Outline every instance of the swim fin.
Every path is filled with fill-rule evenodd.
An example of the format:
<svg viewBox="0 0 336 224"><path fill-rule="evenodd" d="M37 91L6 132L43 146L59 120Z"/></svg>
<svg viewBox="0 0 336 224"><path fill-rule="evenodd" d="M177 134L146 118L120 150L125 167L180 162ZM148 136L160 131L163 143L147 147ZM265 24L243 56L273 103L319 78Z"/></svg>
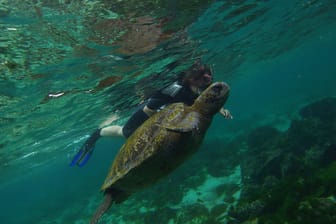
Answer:
<svg viewBox="0 0 336 224"><path fill-rule="evenodd" d="M90 158L94 150L96 141L101 137L100 134L100 130L102 129L97 129L94 133L90 135L90 136L81 148L76 154L73 158L70 164L70 166L74 166L76 165L80 167L84 166Z"/></svg>
<svg viewBox="0 0 336 224"><path fill-rule="evenodd" d="M94 148L95 147L89 148L85 147L81 149L80 150L73 158L70 164L70 166L74 166L76 165L80 167L84 166L87 162L91 156L93 152Z"/></svg>

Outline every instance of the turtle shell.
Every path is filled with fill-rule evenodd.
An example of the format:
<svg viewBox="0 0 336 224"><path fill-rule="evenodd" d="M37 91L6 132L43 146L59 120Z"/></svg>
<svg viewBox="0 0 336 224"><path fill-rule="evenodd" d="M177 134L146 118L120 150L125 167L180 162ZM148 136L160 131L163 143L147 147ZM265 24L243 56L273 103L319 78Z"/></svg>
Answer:
<svg viewBox="0 0 336 224"><path fill-rule="evenodd" d="M178 165L181 160L190 153L188 148L194 148L202 141L191 141L191 139L202 139L198 130L197 113L193 113L185 108L185 106L181 103L171 105L154 115L149 119L133 133L119 151L115 158L109 173L102 187L102 190L112 187L116 189L128 192L132 192L151 184L168 173ZM192 124L193 130L178 126L184 118L189 119ZM176 131L171 130L175 127L178 127L182 130Z"/></svg>
<svg viewBox="0 0 336 224"><path fill-rule="evenodd" d="M202 93L203 97L196 100L193 106L188 106L181 103L172 104L155 114L146 121L129 137L116 156L102 187L102 190L115 190L124 192L128 194L152 184L168 174L184 161L188 157L196 151L203 140L206 131L211 123L212 117L223 105L227 97L224 99L224 93L218 91L218 85L212 84L209 88ZM205 110L208 108L207 104L211 104L214 111ZM223 89L223 82L219 85ZM225 94L228 95L228 90L227 88ZM219 104L215 107L214 108L214 104ZM218 102L214 101L218 98Z"/></svg>

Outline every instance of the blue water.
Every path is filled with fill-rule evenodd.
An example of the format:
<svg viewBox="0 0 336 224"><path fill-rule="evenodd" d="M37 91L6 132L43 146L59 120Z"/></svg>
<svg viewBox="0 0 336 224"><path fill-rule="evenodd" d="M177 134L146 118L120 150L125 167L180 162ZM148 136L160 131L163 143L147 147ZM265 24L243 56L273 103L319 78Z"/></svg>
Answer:
<svg viewBox="0 0 336 224"><path fill-rule="evenodd" d="M186 1L186 6L173 1L160 1L160 10L155 9L150 1L143 1L149 4L148 12L139 6L137 14L158 18L169 15L181 15L170 18L166 28L174 34L146 49L135 46L136 52L120 52L120 48L96 41L93 37L94 30L90 30L89 18L106 13L107 6L95 7L83 3L79 8L75 0L70 4L46 4L38 5L16 1L6 1L0 5L8 9L8 13L0 14L0 95L0 122L2 129L0 144L0 223L10 224L27 223L87 223L102 198L99 190L115 154L124 140L103 139L98 142L92 158L84 168L72 168L68 166L71 157L90 133L112 114L116 114L120 117L114 124L123 124L141 98L141 94L148 89L154 89L171 80L177 72L187 67L198 57L213 65L216 81L227 81L231 87L230 97L225 106L232 112L234 119L228 121L217 115L209 131L200 152L167 179L152 188L133 197L129 201L112 209L102 222L125 223L161 223L154 211L160 212L167 223L193 223L190 219L180 218L202 214L202 210L190 211L180 203L190 189L201 189L203 181L193 181L208 178L206 169L223 170L217 177L230 176L234 169L217 163L219 153L232 154L229 148L221 148L237 136L242 135L261 125L271 125L283 131L287 130L291 120L298 117L298 110L303 106L325 97L336 96L336 31L336 5L333 0L315 1ZM212 206L217 203L211 196L204 196L200 204ZM176 61L178 65L170 71L157 76L152 74L164 71L169 63ZM98 85L109 77L119 77L116 81L103 86ZM124 10L136 10L124 3ZM126 41L137 42L123 39L117 46L122 46ZM192 10L183 17L183 10ZM62 94L58 97L52 97L48 94ZM120 10L119 15L130 15ZM38 10L43 12L41 20ZM116 9L110 5L110 12ZM216 223L226 223L217 219ZM148 38L138 40L145 42Z"/></svg>

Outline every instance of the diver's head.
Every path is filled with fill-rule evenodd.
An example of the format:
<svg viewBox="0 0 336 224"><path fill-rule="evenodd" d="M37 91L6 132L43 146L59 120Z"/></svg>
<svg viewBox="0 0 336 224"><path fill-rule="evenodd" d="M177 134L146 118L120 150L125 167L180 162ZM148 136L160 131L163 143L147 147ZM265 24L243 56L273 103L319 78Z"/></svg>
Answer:
<svg viewBox="0 0 336 224"><path fill-rule="evenodd" d="M184 83L189 84L190 88L196 93L198 94L207 88L212 83L213 79L212 71L210 66L205 64L202 64L198 59L186 72L183 81Z"/></svg>

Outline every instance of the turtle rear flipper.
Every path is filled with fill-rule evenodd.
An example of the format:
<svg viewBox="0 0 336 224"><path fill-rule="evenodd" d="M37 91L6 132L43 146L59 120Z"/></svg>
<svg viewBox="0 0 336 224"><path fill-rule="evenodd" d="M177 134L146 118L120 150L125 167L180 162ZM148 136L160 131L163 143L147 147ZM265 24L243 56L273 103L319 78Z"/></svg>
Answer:
<svg viewBox="0 0 336 224"><path fill-rule="evenodd" d="M106 211L110 208L113 203L120 203L125 200L129 195L122 191L114 189L107 189L105 192L104 200L98 208L93 216L90 221L90 224L96 224Z"/></svg>
<svg viewBox="0 0 336 224"><path fill-rule="evenodd" d="M106 194L103 202L102 203L98 208L93 216L90 221L90 224L94 224L98 223L99 220L106 211L111 207L113 200L113 198L111 194Z"/></svg>

